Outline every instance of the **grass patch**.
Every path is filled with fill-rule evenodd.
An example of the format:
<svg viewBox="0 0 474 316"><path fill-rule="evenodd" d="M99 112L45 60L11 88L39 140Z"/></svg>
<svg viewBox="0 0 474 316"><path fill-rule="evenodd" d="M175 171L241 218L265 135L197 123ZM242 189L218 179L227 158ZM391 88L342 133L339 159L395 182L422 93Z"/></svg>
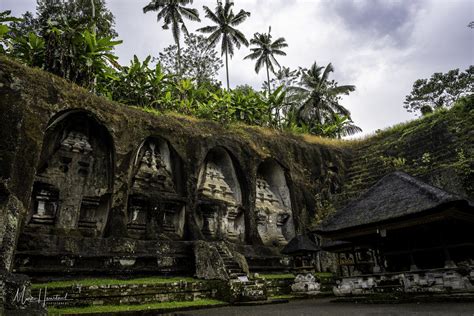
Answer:
<svg viewBox="0 0 474 316"><path fill-rule="evenodd" d="M266 279L293 279L296 277L293 274L289 273L287 274L261 274L260 276L265 278Z"/></svg>
<svg viewBox="0 0 474 316"><path fill-rule="evenodd" d="M168 302L154 303L139 305L114 305L92 306L85 307L63 308L48 308L48 314L55 315L79 314L90 313L111 313L133 311L153 310L164 309L172 309L190 307L212 306L224 304L228 304L222 301L209 299L204 299L202 300L191 301L173 302Z"/></svg>
<svg viewBox="0 0 474 316"><path fill-rule="evenodd" d="M294 295L286 294L288 295L281 295L271 296L267 298L271 300L276 299L293 299L298 297Z"/></svg>
<svg viewBox="0 0 474 316"><path fill-rule="evenodd" d="M313 144L323 145L340 148L351 148L359 144L361 140L355 139L341 139L325 137L316 135L308 134L296 134L294 135L299 135L305 142Z"/></svg>
<svg viewBox="0 0 474 316"><path fill-rule="evenodd" d="M329 278L333 276L334 275L330 272L317 272L313 274L317 277L324 278Z"/></svg>
<svg viewBox="0 0 474 316"><path fill-rule="evenodd" d="M134 106L130 106L130 108L131 108L145 112L150 114L159 116L164 114L162 112L152 107L146 107Z"/></svg>
<svg viewBox="0 0 474 316"><path fill-rule="evenodd" d="M200 280L189 277L147 277L145 278L140 278L125 280L118 279L98 278L94 278L78 280L74 280L56 281L44 283L36 283L32 284L32 288L35 289L48 287L49 288L62 288L76 286L93 286L116 285L126 285L155 284L159 284L177 282L196 282Z"/></svg>

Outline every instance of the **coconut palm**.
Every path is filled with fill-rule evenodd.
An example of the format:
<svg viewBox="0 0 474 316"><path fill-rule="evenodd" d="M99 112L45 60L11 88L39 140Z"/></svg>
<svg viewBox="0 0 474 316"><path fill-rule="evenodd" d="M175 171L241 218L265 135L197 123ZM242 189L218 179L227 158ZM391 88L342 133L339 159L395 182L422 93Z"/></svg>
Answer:
<svg viewBox="0 0 474 316"><path fill-rule="evenodd" d="M335 70L330 62L326 67L318 66L316 62L307 70L303 71L301 80L298 86L292 88L295 92L300 104L296 111L296 115L298 120L308 125L323 124L334 119L335 115L347 116L350 120L350 112L343 106L339 102L342 95L346 95L355 90L355 85L346 85L338 86L334 80L328 80L329 74Z"/></svg>
<svg viewBox="0 0 474 316"><path fill-rule="evenodd" d="M352 120L347 116L335 114L330 122L328 122L320 127L321 135L329 137L336 137L340 139L344 136L352 135L362 131L362 129L354 124Z"/></svg>
<svg viewBox="0 0 474 316"><path fill-rule="evenodd" d="M197 9L185 7L188 5L193 3L193 0L152 0L148 5L143 8L143 12L146 13L150 11L157 11L157 21L163 20L164 23L162 27L164 29L169 29L170 24L174 40L177 45L178 55L177 53L178 61L177 65L178 69L177 71L179 75L181 70L180 63L180 36L181 32L188 34L188 31L184 22L183 17L193 21L200 21Z"/></svg>
<svg viewBox="0 0 474 316"><path fill-rule="evenodd" d="M270 79L269 70L275 73L274 65L278 66L280 69L280 65L276 59L274 55L287 55L281 49L288 46L284 38L281 37L272 42L271 27L269 27L269 33L255 33L253 38L249 42L257 47L251 49L252 53L246 56L244 59L256 60L255 71L258 73L263 65L264 63L266 67L267 77L268 94L271 95L270 86Z"/></svg>
<svg viewBox="0 0 474 316"><path fill-rule="evenodd" d="M235 3L226 0L225 5L223 5L222 1L218 1L214 12L206 6L203 6L205 12L205 16L217 25L204 27L197 30L201 32L210 34L208 38L210 47L216 45L219 40L221 40L221 56L225 54L227 89L230 90L229 76L228 58L233 56L234 52L234 45L239 50L242 44L248 47L249 43L244 34L235 28L246 20L250 16L250 12L248 12L241 10L235 15L233 12L232 7Z"/></svg>

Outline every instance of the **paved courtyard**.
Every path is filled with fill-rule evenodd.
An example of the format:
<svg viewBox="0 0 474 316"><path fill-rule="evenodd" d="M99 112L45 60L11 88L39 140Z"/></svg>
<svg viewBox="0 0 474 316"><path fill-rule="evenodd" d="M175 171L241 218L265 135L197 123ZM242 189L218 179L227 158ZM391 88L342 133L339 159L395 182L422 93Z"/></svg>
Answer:
<svg viewBox="0 0 474 316"><path fill-rule="evenodd" d="M367 315L373 316L378 315L465 315L474 316L474 303L454 303L386 304L365 304L343 303L331 303L329 299L317 299L313 300L303 300L291 301L286 304L278 304L255 306L240 306L181 312L172 314L178 316L190 315L241 316L278 316L289 315L293 316L326 315L348 315L352 316Z"/></svg>

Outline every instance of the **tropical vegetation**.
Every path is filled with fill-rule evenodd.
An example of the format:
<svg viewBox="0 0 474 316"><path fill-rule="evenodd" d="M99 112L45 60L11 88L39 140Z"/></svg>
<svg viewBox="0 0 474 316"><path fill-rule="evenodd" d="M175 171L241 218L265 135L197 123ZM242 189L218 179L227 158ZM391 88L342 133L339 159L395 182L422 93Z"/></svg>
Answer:
<svg viewBox="0 0 474 316"><path fill-rule="evenodd" d="M146 13L152 11L157 11L157 21L163 20L162 29L168 30L171 24L171 29L174 40L177 46L177 71L179 75L181 71L180 61L181 57L180 37L182 32L186 35L189 33L183 18L193 21L200 21L197 9L185 7L188 5L193 3L193 0L152 0L148 5L143 8L143 12Z"/></svg>
<svg viewBox="0 0 474 316"><path fill-rule="evenodd" d="M203 7L207 17L217 25L209 26L198 29L201 32L210 34L208 38L210 47L216 45L221 40L221 55L225 55L227 87L228 91L230 88L229 75L228 58L234 56L234 44L237 49L240 49L241 45L248 46L249 43L244 34L235 28L246 20L250 16L250 12L248 12L241 10L235 15L232 10L233 2L227 1L224 6L221 1L218 1L214 13L209 7L205 6Z"/></svg>
<svg viewBox="0 0 474 316"><path fill-rule="evenodd" d="M268 33L255 33L253 38L249 42L257 47L251 48L251 54L247 55L244 59L249 59L256 60L255 68L256 73L258 73L264 64L266 68L267 79L267 83L269 83L270 79L269 70L273 73L275 73L275 65L281 68L280 64L278 62L275 57L275 55L281 55L286 56L286 53L281 49L288 46L284 38L281 37L272 42L271 30L270 26ZM269 86L271 85L267 84L269 94L271 91Z"/></svg>
<svg viewBox="0 0 474 316"><path fill-rule="evenodd" d="M175 44L167 47L155 57L148 56L141 60L136 56L126 65L119 64L115 49L121 42L114 28L114 16L107 8L104 0L37 0L36 14L26 12L22 17L12 17L9 11L0 12L0 52L27 65L40 68L72 81L99 95L153 113L164 113L170 111L216 121L224 124L241 123L266 127L298 133L308 133L330 137L341 137L361 131L351 120L350 113L340 102L342 96L354 91L355 87L350 85L341 85L327 77L334 69L331 64L321 68L316 62L308 68L300 67L294 70L280 65L276 58L285 55L284 48L288 46L284 37L273 39L271 33L255 33L250 43L238 28L251 14L241 9L234 15L232 1L218 2L214 10L204 7L205 16L214 24L197 29L209 37L189 33L184 19L199 22L198 10L191 7L192 0L153 0L143 8L144 12L157 11L157 20L163 22L162 28L172 30ZM229 75L229 57L233 56L236 49L253 44L247 59L255 60L255 68L257 72L265 65L268 77L261 92L247 85L230 88ZM217 73L223 64L221 57L225 55L227 89L223 89L217 78ZM221 59L215 48L219 42ZM184 48L181 42L181 33L184 33Z"/></svg>
<svg viewBox="0 0 474 316"><path fill-rule="evenodd" d="M414 82L411 93L405 97L404 107L410 112L420 112L422 116L444 107L449 107L462 97L474 94L474 66L472 65L462 73L459 69L450 70L446 73L435 73L428 79L419 79Z"/></svg>

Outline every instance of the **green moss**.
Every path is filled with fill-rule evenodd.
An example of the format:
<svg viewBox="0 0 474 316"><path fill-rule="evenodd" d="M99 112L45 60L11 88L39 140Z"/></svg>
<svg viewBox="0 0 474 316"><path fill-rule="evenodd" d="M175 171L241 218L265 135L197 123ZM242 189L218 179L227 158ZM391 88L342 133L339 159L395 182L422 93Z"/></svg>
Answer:
<svg viewBox="0 0 474 316"><path fill-rule="evenodd" d="M469 185L472 180L474 161L474 151L472 135L472 123L474 119L473 103L461 102L448 109L443 109L413 121L396 125L385 130L366 137L354 146L355 150L351 165L347 173L340 201L345 201L356 198L384 175L395 170L404 171L412 175L429 180L431 176L450 169L455 171L456 175L464 183L460 186L456 179L442 179L448 186L451 191L461 194L465 191L469 197L474 193L473 185Z"/></svg>
<svg viewBox="0 0 474 316"><path fill-rule="evenodd" d="M148 277L146 278L141 278L125 280L116 279L100 278L96 278L77 280L56 281L44 283L36 283L32 284L32 289L46 288L44 287L53 288L63 288L75 286L94 286L117 285L130 285L153 284L158 284L178 282L199 282L200 280L194 278L188 277Z"/></svg>
<svg viewBox="0 0 474 316"><path fill-rule="evenodd" d="M314 273L315 276L321 278L329 278L333 277L333 274L329 272L318 272Z"/></svg>
<svg viewBox="0 0 474 316"><path fill-rule="evenodd" d="M295 277L295 275L291 274L261 274L260 276L266 279L294 279Z"/></svg>
<svg viewBox="0 0 474 316"><path fill-rule="evenodd" d="M157 310L177 309L181 308L194 307L213 306L220 305L227 305L227 303L222 301L209 299L192 301L173 302L169 302L155 303L139 305L115 305L93 306L84 307L66 308L48 308L48 314L57 315L77 314L94 313L110 313L134 311Z"/></svg>

